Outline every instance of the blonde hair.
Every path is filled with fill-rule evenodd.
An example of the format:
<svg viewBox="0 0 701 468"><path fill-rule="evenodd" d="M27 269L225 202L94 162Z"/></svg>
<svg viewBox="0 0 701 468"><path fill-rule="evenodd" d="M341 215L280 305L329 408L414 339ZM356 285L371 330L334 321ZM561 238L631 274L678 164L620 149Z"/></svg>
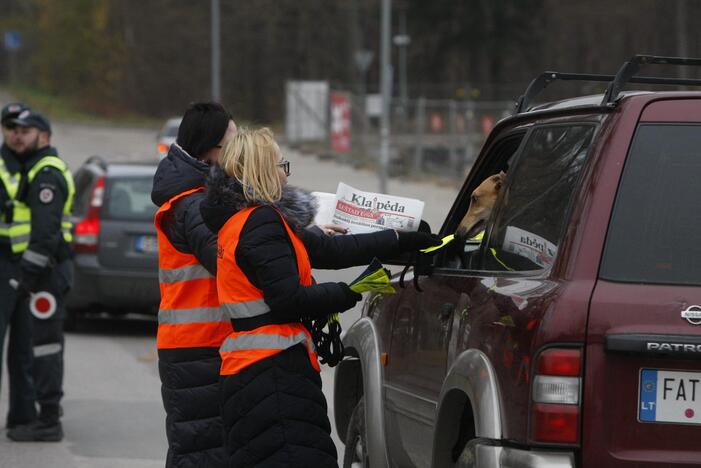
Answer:
<svg viewBox="0 0 701 468"><path fill-rule="evenodd" d="M262 128L257 130L239 129L235 137L225 144L219 159L219 164L228 176L233 177L242 184L244 197L251 202L260 200L272 203L279 201L281 197L283 187L278 174L278 161L280 150L271 130L267 128Z"/></svg>

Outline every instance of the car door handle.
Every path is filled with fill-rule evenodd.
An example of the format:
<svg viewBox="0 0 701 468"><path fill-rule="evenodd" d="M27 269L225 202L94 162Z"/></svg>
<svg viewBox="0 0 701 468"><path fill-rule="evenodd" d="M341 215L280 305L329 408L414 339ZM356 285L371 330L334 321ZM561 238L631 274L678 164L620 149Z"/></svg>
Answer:
<svg viewBox="0 0 701 468"><path fill-rule="evenodd" d="M455 304L449 303L444 303L441 308L440 312L440 316L441 320L448 320L452 315L455 310Z"/></svg>

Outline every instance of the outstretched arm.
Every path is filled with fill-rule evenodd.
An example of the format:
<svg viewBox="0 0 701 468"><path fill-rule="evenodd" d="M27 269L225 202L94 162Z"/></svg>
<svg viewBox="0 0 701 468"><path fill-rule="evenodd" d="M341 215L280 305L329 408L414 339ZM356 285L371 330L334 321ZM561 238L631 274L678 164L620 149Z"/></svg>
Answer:
<svg viewBox="0 0 701 468"><path fill-rule="evenodd" d="M312 266L321 269L340 269L370 263L374 257L386 257L396 255L400 252L397 232L393 230L387 230L374 233L349 235L321 236L305 231L300 235L308 252Z"/></svg>

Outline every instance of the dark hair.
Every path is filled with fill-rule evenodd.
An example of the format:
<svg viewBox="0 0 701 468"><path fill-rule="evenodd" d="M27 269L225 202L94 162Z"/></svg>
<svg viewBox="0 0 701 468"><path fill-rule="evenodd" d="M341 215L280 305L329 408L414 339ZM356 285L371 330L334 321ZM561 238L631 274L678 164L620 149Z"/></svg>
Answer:
<svg viewBox="0 0 701 468"><path fill-rule="evenodd" d="M176 141L178 145L186 151L191 156L199 159L208 151L218 145L225 133L232 117L221 104L213 102L200 102L191 104L186 111L180 124Z"/></svg>

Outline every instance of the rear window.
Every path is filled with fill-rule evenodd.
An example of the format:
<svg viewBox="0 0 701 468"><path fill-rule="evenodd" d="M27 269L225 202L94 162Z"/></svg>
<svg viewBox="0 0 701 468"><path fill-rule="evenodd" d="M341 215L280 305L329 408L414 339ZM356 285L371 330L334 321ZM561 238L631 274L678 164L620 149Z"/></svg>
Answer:
<svg viewBox="0 0 701 468"><path fill-rule="evenodd" d="M638 129L626 161L609 228L600 274L602 278L615 281L640 283L701 285L701 227L699 223L701 208L701 125L673 124L642 124Z"/></svg>
<svg viewBox="0 0 701 468"><path fill-rule="evenodd" d="M139 177L137 178L117 178L109 179L107 183L107 187L103 210L103 215L104 219L131 221L152 221L157 208L151 201L151 192L153 179L150 177Z"/></svg>

